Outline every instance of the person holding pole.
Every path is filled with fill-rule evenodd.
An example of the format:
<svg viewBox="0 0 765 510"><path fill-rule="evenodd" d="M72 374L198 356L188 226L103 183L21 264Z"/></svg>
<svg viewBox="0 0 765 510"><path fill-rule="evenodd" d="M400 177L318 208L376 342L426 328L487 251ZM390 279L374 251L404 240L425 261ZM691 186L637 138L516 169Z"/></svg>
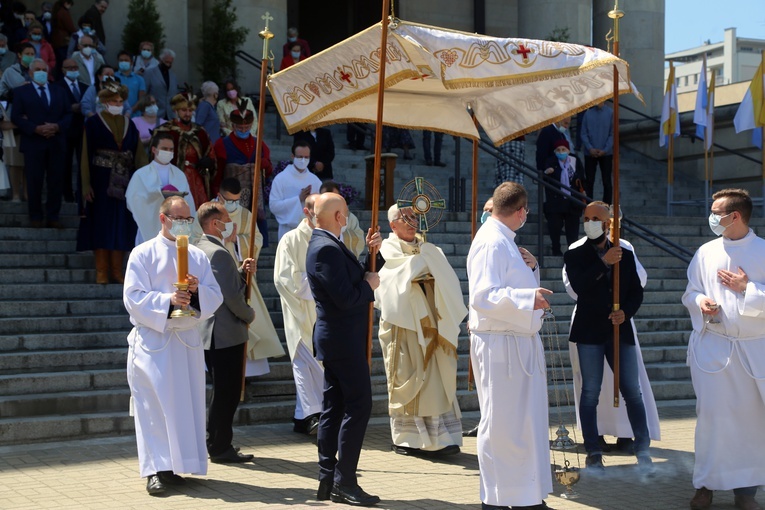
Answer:
<svg viewBox="0 0 765 510"><path fill-rule="evenodd" d="M583 244L564 253L564 261L571 287L578 297L576 314L571 327L569 341L576 343L583 387L579 401L579 416L585 448L587 452L586 466L597 473L603 471L602 450L597 423L597 409L602 383L605 358L613 369L615 354L613 339L615 325L619 325L618 370L620 387L634 435L634 451L641 469L649 473L652 469L652 461L649 454L650 439L645 408L640 390L635 338L630 321L642 304L643 290L637 271L633 252L612 245L605 233L610 215L608 207L597 203L590 203L584 211L585 231L589 239ZM612 288L617 263L620 309L612 311Z"/></svg>

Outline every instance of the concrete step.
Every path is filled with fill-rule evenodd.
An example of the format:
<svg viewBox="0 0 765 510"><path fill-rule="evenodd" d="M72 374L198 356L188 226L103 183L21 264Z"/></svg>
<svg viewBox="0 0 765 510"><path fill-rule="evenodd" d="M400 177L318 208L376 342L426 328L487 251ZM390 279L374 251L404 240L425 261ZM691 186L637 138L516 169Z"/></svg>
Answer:
<svg viewBox="0 0 765 510"><path fill-rule="evenodd" d="M6 284L13 283L27 284L30 283L95 283L95 269L67 269L45 268L35 268L33 269L0 269L0 280Z"/></svg>
<svg viewBox="0 0 765 510"><path fill-rule="evenodd" d="M123 367L111 369L72 371L45 373L26 373L10 375L6 374L0 375L0 394L5 396L14 395L23 395L70 392L80 392L88 390L123 389L127 386L126 369Z"/></svg>
<svg viewBox="0 0 765 510"><path fill-rule="evenodd" d="M0 318L9 318L22 316L28 314L30 310L35 310L35 315L49 317L74 316L95 314L102 315L126 313L122 300L117 298L106 300L89 300L85 299L62 301L17 301L4 303L0 310Z"/></svg>
<svg viewBox="0 0 765 510"><path fill-rule="evenodd" d="M127 314L122 315L87 315L60 317L26 317L4 318L0 319L0 335L13 335L23 332L28 334L58 332L66 333L77 332L84 332L96 330L110 331L119 330L128 331L132 327L129 322Z"/></svg>
<svg viewBox="0 0 765 510"><path fill-rule="evenodd" d="M81 349L118 348L123 348L127 346L127 331L117 330L119 331L98 331L61 334L57 332L28 335L21 333L0 336L0 353L16 351L32 351Z"/></svg>
<svg viewBox="0 0 765 510"><path fill-rule="evenodd" d="M0 267L7 268L52 268L89 269L95 266L92 255L88 254L20 254L0 254Z"/></svg>
<svg viewBox="0 0 765 510"><path fill-rule="evenodd" d="M28 300L50 300L54 298L58 300L79 299L101 300L110 299L122 299L122 285L116 284L100 285L92 283L75 283L63 284L59 282L41 283L25 283L21 285L0 284L0 301L16 300L22 297Z"/></svg>
<svg viewBox="0 0 765 510"><path fill-rule="evenodd" d="M85 366L90 369L101 367L115 368L120 366L125 367L127 358L127 345L123 348L83 349L76 350L72 349L59 351L7 352L0 353L0 375L8 371L14 373L33 370L44 373L48 371L59 370L70 370Z"/></svg>
<svg viewBox="0 0 765 510"><path fill-rule="evenodd" d="M26 417L62 414L62 415L71 414L128 410L130 393L129 389L126 387L101 390L95 389L80 391L59 392L29 395L14 395L0 397L0 416L22 416Z"/></svg>

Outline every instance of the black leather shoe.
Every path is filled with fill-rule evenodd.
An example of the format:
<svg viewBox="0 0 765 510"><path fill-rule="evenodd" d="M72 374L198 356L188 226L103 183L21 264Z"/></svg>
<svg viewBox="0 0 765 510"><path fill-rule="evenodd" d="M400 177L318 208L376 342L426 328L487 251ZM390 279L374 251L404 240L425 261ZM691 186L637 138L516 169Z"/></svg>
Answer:
<svg viewBox="0 0 765 510"><path fill-rule="evenodd" d="M391 448L394 452L400 455L411 456L422 456L422 450L415 448L400 446L394 444Z"/></svg>
<svg viewBox="0 0 765 510"><path fill-rule="evenodd" d="M328 479L326 480L321 480L317 491L317 495L316 499L319 501L323 501L330 500L330 498L333 486L333 480Z"/></svg>
<svg viewBox="0 0 765 510"><path fill-rule="evenodd" d="M307 435L316 435L318 431L319 419L320 415L318 413L299 420L293 418L293 431L299 433Z"/></svg>
<svg viewBox="0 0 765 510"><path fill-rule="evenodd" d="M232 446L224 452L220 454L210 456L210 461L217 464L236 463L244 463L252 461L254 459L254 455L248 454L243 454L235 450L233 446Z"/></svg>
<svg viewBox="0 0 765 510"><path fill-rule="evenodd" d="M314 436L318 434L319 420L319 414L310 416L307 420L306 426L308 435Z"/></svg>
<svg viewBox="0 0 765 510"><path fill-rule="evenodd" d="M460 447L456 445L450 445L438 450L433 451L427 450L420 450L422 456L430 458L438 458L456 455L460 453Z"/></svg>
<svg viewBox="0 0 765 510"><path fill-rule="evenodd" d="M478 425L477 425L472 429L467 431L463 431L463 434L462 432L463 437L477 437L478 431Z"/></svg>
<svg viewBox="0 0 765 510"><path fill-rule="evenodd" d="M338 484L334 484L331 493L330 498L333 502L365 507L372 506L380 502L380 498L377 496L371 495L367 493L357 485L354 487L346 487Z"/></svg>
<svg viewBox="0 0 765 510"><path fill-rule="evenodd" d="M162 483L157 474L151 475L147 478L147 484L146 488L147 492L151 495L156 495L163 494L166 490L166 486Z"/></svg>
<svg viewBox="0 0 765 510"><path fill-rule="evenodd" d="M481 502L481 509L484 510L511 510L511 507L507 506L503 506L491 505Z"/></svg>
<svg viewBox="0 0 765 510"><path fill-rule="evenodd" d="M602 452L606 453L611 452L611 448L609 444L606 442L603 436L599 436L599 446ZM617 441L617 446L618 444L618 439Z"/></svg>
<svg viewBox="0 0 765 510"><path fill-rule="evenodd" d="M595 454L591 455L588 455L585 460L585 464L588 472L592 474L601 474L605 473L605 470L601 454Z"/></svg>
<svg viewBox="0 0 765 510"><path fill-rule="evenodd" d="M162 484L167 485L176 485L174 486L186 485L186 480L182 477L176 474L171 471L161 471L156 474Z"/></svg>

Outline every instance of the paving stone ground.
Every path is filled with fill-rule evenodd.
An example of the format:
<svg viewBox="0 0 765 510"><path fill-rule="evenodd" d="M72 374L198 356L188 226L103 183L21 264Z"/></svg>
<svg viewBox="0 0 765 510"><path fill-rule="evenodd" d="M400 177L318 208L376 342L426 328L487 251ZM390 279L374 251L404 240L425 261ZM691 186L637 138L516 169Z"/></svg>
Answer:
<svg viewBox="0 0 765 510"><path fill-rule="evenodd" d="M287 423L236 428L235 441L243 452L256 454L254 463L238 466L211 464L207 477L188 477L188 486L160 498L148 496L145 490L145 481L139 478L134 436L67 442L0 447L0 509L193 509L197 508L298 509L350 508L342 505L315 501L317 469L316 447L308 438L295 434ZM654 442L651 452L657 466L657 475L648 479L637 474L634 457L611 455L605 457L607 476L595 479L585 473L575 488L579 498L563 499L558 496L566 490L556 483L547 504L558 510L603 509L626 510L665 510L686 509L694 491L691 485L695 415L693 407L687 404L661 407L662 442ZM475 438L466 438L462 453L448 461L436 462L397 455L390 451L390 433L387 419L377 418L370 423L361 457L359 482L365 490L382 498L380 509L480 509ZM734 509L732 492L715 493L714 509ZM475 426L478 419L477 413L467 413L463 418L464 428ZM585 460L570 451L566 458L574 465ZM562 463L562 454L555 452L555 460ZM763 504L765 498L760 494L757 499Z"/></svg>

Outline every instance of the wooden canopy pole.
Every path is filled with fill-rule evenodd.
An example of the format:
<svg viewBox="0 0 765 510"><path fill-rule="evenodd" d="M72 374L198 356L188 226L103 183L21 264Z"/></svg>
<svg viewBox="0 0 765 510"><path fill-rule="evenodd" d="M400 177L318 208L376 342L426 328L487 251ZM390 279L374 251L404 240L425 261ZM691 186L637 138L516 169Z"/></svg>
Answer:
<svg viewBox="0 0 765 510"><path fill-rule="evenodd" d="M249 239L248 258L254 258L254 246L259 192L261 185L262 147L262 142L264 122L266 85L268 66L270 59L268 48L269 40L275 36L268 28L269 20L273 20L268 11L261 17L267 25L258 35L263 39L263 52L261 62L260 89L260 97L258 111L258 125L256 143L256 154L253 172L252 187L251 217ZM247 342L244 342L244 351L241 390L240 400L244 402L245 394L245 370L247 355ZM246 288L245 292L246 300L250 301L252 285L252 273L246 272Z"/></svg>
<svg viewBox="0 0 765 510"><path fill-rule="evenodd" d="M477 218L478 184L478 161L479 157L478 152L479 148L478 139L474 139L472 146L472 171L471 210L471 240L474 239L477 232ZM474 374L470 354L468 360L468 391L472 391L474 382ZM477 130L478 128L478 123L476 118L474 112L470 112Z"/></svg>
<svg viewBox="0 0 765 510"><path fill-rule="evenodd" d="M381 157L383 137L383 113L384 103L385 73L387 57L388 16L390 8L390 0L383 0L382 4L381 35L378 92L375 143L374 165L372 193L372 208L371 227L374 232L377 228L379 212L380 178ZM374 320L374 303L369 304L369 320L367 336L367 361L371 372L372 343ZM370 252L369 268L373 273L376 269L376 257ZM392 177L386 175L386 179Z"/></svg>
<svg viewBox="0 0 765 510"><path fill-rule="evenodd" d="M619 188L620 184L619 161L619 73L615 63L613 69L613 197L612 201L613 215L612 230L614 247L620 247L620 193ZM613 403L614 407L619 407L620 346L620 325L613 325L613 347L614 399ZM614 9L607 14L614 20L613 47L615 56L619 57L619 19L624 16L624 12L618 9L618 0L616 0ZM619 262L618 261L612 266L613 312L620 310L620 293Z"/></svg>

